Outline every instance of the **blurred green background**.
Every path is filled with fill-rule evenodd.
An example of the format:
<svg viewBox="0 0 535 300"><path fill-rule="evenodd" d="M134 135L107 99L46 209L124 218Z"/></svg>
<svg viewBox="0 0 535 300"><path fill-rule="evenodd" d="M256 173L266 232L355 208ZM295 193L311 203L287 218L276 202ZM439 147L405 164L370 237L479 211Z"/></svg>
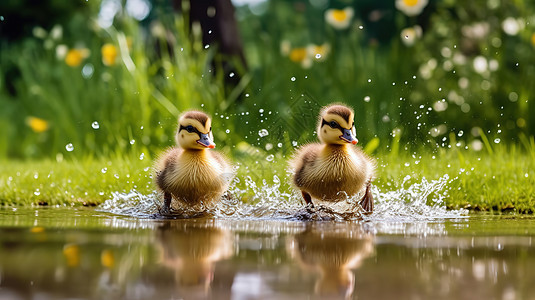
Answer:
<svg viewBox="0 0 535 300"><path fill-rule="evenodd" d="M181 10L176 8L177 1L151 0L24 1L7 0L0 3L0 158L29 158L98 157L131 153L150 157L166 146L172 145L177 116L181 111L192 108L202 109L213 115L215 141L224 151L238 157L252 147L268 153L286 153L298 145L314 139L314 129L319 107L332 102L344 102L355 108L358 138L368 151L386 151L399 141L407 148L435 150L455 146L483 152L497 145L519 144L534 150L535 106L531 100L535 87L535 3L527 0L449 0L331 1L327 0L257 1L235 0L233 4L245 61L225 54L221 45L206 42L207 35L213 34L191 20L189 3L183 1ZM208 9L208 15L219 13Z"/></svg>

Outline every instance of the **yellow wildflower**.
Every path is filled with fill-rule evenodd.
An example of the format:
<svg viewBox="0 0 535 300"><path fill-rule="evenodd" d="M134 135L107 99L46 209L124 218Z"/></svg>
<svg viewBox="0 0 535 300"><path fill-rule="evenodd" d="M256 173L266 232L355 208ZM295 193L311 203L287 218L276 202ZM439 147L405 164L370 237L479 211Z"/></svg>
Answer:
<svg viewBox="0 0 535 300"><path fill-rule="evenodd" d="M300 63L303 68L308 68L311 66L312 62L309 55L308 54L307 48L295 48L290 51L289 56L290 60L297 63Z"/></svg>
<svg viewBox="0 0 535 300"><path fill-rule="evenodd" d="M43 119L31 116L30 116L26 118L26 122L29 127L35 132L40 133L45 131L48 130L49 126L49 122Z"/></svg>
<svg viewBox="0 0 535 300"><path fill-rule="evenodd" d="M306 48L295 48L290 51L289 56L290 60L294 62L299 62L303 61L306 57L307 56L307 52Z"/></svg>
<svg viewBox="0 0 535 300"><path fill-rule="evenodd" d="M65 57L65 63L70 66L72 67L76 67L80 65L82 63L83 59L87 58L89 55L89 50L84 48L82 49L70 49L67 53Z"/></svg>
<svg viewBox="0 0 535 300"><path fill-rule="evenodd" d="M103 64L107 66L111 66L115 64L117 59L118 54L118 50L117 47L109 43L107 43L103 45L101 49L102 59Z"/></svg>
<svg viewBox="0 0 535 300"><path fill-rule="evenodd" d="M428 3L428 0L396 0L396 1L395 5L397 9L401 11L406 15L410 17L419 15L423 10Z"/></svg>
<svg viewBox="0 0 535 300"><path fill-rule="evenodd" d="M326 22L336 29L344 29L348 28L351 22L355 11L351 7L347 7L343 9L328 9L325 13L325 18Z"/></svg>
<svg viewBox="0 0 535 300"><path fill-rule="evenodd" d="M114 257L113 253L109 250L106 249L101 252L101 263L104 267L111 268L113 267L114 263Z"/></svg>
<svg viewBox="0 0 535 300"><path fill-rule="evenodd" d="M64 246L63 253L66 259L67 263L68 266L73 267L78 266L80 262L80 249L78 245L70 244Z"/></svg>
<svg viewBox="0 0 535 300"><path fill-rule="evenodd" d="M409 47L413 45L416 41L418 39L422 36L422 29L420 26L416 25L417 26L405 28L401 32L401 39L404 44Z"/></svg>
<svg viewBox="0 0 535 300"><path fill-rule="evenodd" d="M309 55L317 61L321 61L325 60L330 50L330 45L326 43L322 45L318 45L312 44L307 47L308 53Z"/></svg>
<svg viewBox="0 0 535 300"><path fill-rule="evenodd" d="M37 227L33 227L29 230L33 233L41 233L45 231L44 227L36 226Z"/></svg>

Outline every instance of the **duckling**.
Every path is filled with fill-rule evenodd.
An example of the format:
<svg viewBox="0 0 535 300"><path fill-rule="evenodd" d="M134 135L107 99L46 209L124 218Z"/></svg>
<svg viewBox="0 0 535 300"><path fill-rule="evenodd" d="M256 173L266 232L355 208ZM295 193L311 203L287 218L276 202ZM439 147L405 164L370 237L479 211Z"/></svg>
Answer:
<svg viewBox="0 0 535 300"><path fill-rule="evenodd" d="M202 204L209 205L220 200L223 193L227 190L232 172L230 165L222 155L214 151L209 150L215 148L213 138L210 118L206 113L199 111L189 111L182 114L178 120L178 127L175 137L178 147L169 148L157 161L155 168L155 179L157 187L164 196L164 204L161 213L169 213L172 199L186 206L197 208Z"/></svg>
<svg viewBox="0 0 535 300"><path fill-rule="evenodd" d="M367 213L373 212L373 196L370 189L371 182L375 173L375 162L359 148L352 146L358 144L354 122L354 113L352 109L342 104L333 104L323 108L320 113L317 131L321 144L317 143L308 144L299 149L291 163L294 170L293 183L300 190L307 205L313 206L311 198L331 202L337 202L354 195L365 189L364 196L359 203Z"/></svg>

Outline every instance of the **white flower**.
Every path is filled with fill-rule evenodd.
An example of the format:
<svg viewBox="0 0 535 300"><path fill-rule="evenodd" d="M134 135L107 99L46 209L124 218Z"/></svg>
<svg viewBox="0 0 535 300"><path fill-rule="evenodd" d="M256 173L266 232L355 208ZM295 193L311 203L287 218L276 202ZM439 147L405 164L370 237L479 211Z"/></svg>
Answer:
<svg viewBox="0 0 535 300"><path fill-rule="evenodd" d="M56 46L56 56L58 60L63 60L65 57L68 51L69 50L67 46L63 44L60 44Z"/></svg>
<svg viewBox="0 0 535 300"><path fill-rule="evenodd" d="M396 0L396 1L395 5L397 9L401 11L406 15L410 17L419 15L423 10L428 3L428 0Z"/></svg>
<svg viewBox="0 0 535 300"><path fill-rule="evenodd" d="M416 26L403 29L400 34L402 42L407 46L413 46L417 39L419 39L422 35L422 28L418 25L416 25Z"/></svg>
<svg viewBox="0 0 535 300"><path fill-rule="evenodd" d="M479 40L481 40L487 37L490 31L490 24L486 22L480 22L470 25L466 25L462 26L461 31L464 36L468 38Z"/></svg>
<svg viewBox="0 0 535 300"><path fill-rule="evenodd" d="M38 26L33 28L32 32L35 37L43 39L46 38L47 34L46 30L41 27Z"/></svg>
<svg viewBox="0 0 535 300"><path fill-rule="evenodd" d="M307 46L307 48L308 56L317 61L324 61L329 53L330 51L330 45L326 43L322 44L324 45L319 45L311 44Z"/></svg>
<svg viewBox="0 0 535 300"><path fill-rule="evenodd" d="M336 29L344 29L348 28L351 23L352 19L354 15L354 11L352 7L347 7L343 9L328 9L325 13L325 18L326 22Z"/></svg>
<svg viewBox="0 0 535 300"><path fill-rule="evenodd" d="M474 69L477 73L481 74L485 73L487 71L488 67L487 59L485 57L481 56L478 56L474 59L473 64Z"/></svg>
<svg viewBox="0 0 535 300"><path fill-rule="evenodd" d="M63 30L61 25L56 25L51 29L50 33L50 37L54 40L59 40L62 38L63 34Z"/></svg>
<svg viewBox="0 0 535 300"><path fill-rule="evenodd" d="M524 28L524 23L520 20L511 17L507 17L502 23L502 28L506 34L513 36L518 34L519 31Z"/></svg>

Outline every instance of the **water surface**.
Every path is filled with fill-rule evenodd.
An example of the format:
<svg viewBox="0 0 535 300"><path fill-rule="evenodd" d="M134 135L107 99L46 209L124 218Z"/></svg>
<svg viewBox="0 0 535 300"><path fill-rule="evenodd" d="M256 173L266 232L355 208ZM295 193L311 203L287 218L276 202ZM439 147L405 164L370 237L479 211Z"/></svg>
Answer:
<svg viewBox="0 0 535 300"><path fill-rule="evenodd" d="M307 221L256 219L206 218L168 220L139 218L86 209L52 208L45 209L19 208L0 208L0 299L196 299L200 298L229 299L532 299L535 294L535 251L532 246L535 229L535 219L531 217L474 215L469 218L397 221L371 218L361 221Z"/></svg>

